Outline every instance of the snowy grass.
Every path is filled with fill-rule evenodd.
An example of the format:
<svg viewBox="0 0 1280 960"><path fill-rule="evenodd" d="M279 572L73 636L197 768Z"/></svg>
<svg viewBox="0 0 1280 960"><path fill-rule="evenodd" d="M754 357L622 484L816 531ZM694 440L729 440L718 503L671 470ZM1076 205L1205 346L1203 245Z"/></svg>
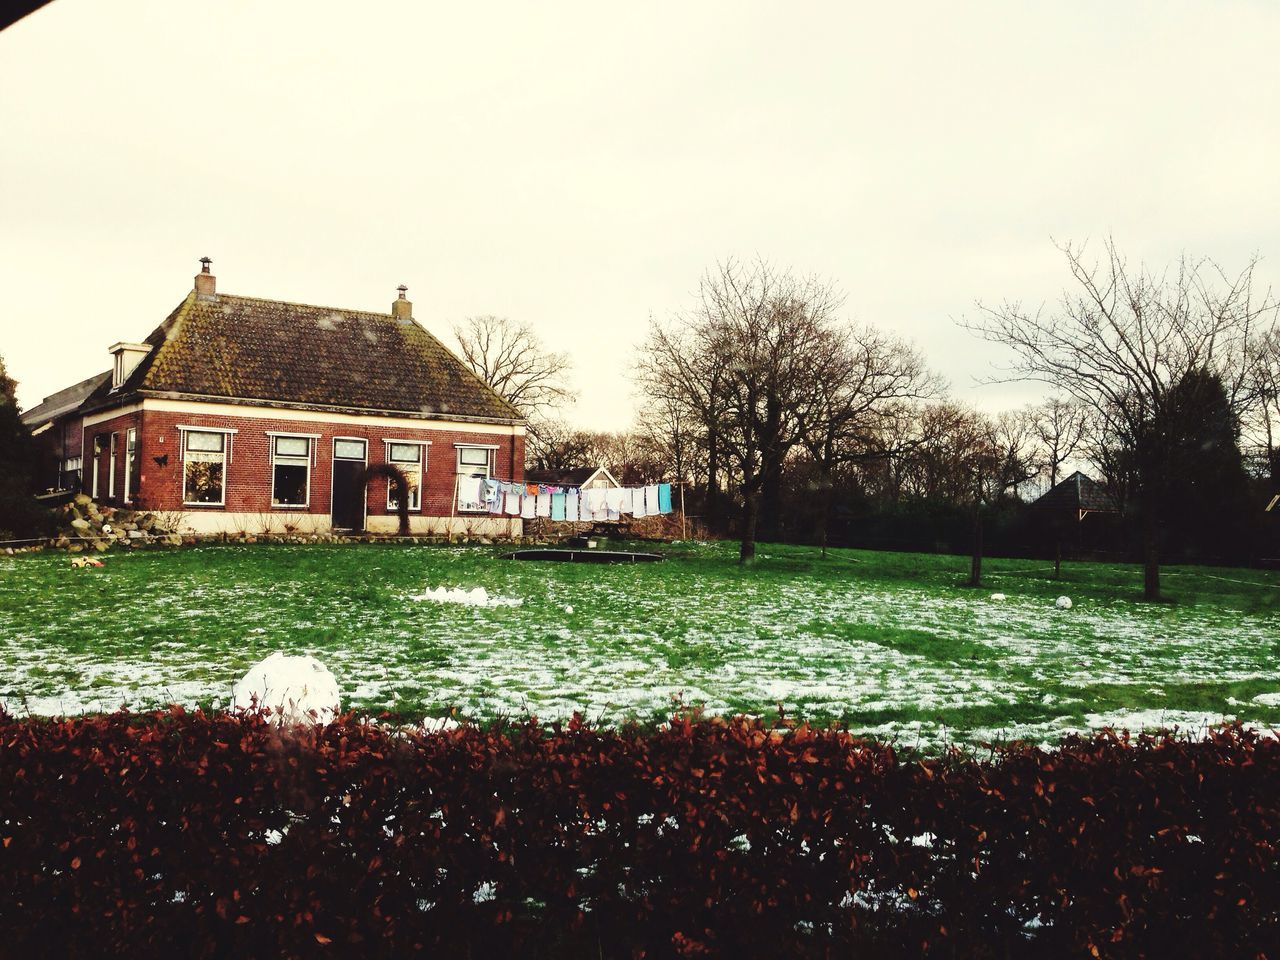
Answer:
<svg viewBox="0 0 1280 960"><path fill-rule="evenodd" d="M1168 604L1141 603L1139 570L1125 565L1067 565L1059 581L1042 562L992 560L981 592L962 587L966 558L837 550L824 560L813 549L765 545L755 567L738 569L733 545L673 544L664 563L612 566L508 561L495 548L352 544L324 546L205 546L181 551L111 554L101 570L72 570L63 554L0 558L0 698L11 711L55 714L163 704L227 702L231 685L251 664L274 651L314 654L337 675L347 705L438 717L453 708L480 720L504 714L563 718L576 708L607 722L662 713L678 700L714 711L772 712L780 702L792 714L846 721L859 729L910 744L1026 737L1042 740L1100 725L1198 727L1227 718L1280 727L1280 575L1270 571L1185 567L1167 569ZM424 593L443 586L521 601L519 607L420 602ZM1054 607L1060 594L1073 598L1069 611Z"/></svg>

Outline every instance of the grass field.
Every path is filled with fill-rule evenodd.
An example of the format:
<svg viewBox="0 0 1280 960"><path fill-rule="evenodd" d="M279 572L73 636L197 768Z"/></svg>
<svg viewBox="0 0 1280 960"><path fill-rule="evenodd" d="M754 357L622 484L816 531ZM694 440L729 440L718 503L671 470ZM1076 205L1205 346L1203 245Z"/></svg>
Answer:
<svg viewBox="0 0 1280 960"><path fill-rule="evenodd" d="M907 744L1027 737L1051 741L1065 731L1102 725L1195 727L1227 717L1280 727L1280 574L1270 571L1175 566L1165 570L1170 603L1140 603L1140 571L1123 565L1068 564L1059 582L1040 561L990 560L984 590L961 587L966 558L837 550L824 560L813 549L765 545L754 568L738 569L734 544L671 545L664 563L618 567L506 561L497 548L351 544L326 546L216 546L110 554L103 570L73 570L59 553L0 558L0 698L11 711L49 714L161 704L227 702L230 686L251 664L274 650L314 653L336 673L349 705L422 714L565 716L576 708L607 722L662 713L677 699L715 711L772 712L780 701L790 712L818 719L837 719ZM413 598L436 586L473 588L522 601L520 606L468 607ZM1054 609L1059 593L1073 597L1072 610Z"/></svg>

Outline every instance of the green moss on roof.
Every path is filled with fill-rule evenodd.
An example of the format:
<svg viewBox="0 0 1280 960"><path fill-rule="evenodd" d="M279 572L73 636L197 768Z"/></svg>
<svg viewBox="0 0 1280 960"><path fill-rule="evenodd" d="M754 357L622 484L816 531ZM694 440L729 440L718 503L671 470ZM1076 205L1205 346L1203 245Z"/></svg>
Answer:
<svg viewBox="0 0 1280 960"><path fill-rule="evenodd" d="M141 391L397 412L415 415L519 421L520 413L487 386L444 345L415 322L401 322L389 314L292 303L225 294L212 301L199 299L191 293L147 340L154 348L129 378L122 392Z"/></svg>

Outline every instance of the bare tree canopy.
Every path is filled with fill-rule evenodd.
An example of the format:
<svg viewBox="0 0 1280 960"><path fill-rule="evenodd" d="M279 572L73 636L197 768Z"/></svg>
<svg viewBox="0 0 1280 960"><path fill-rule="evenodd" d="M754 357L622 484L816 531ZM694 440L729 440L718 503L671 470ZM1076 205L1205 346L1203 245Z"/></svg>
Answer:
<svg viewBox="0 0 1280 960"><path fill-rule="evenodd" d="M1159 597L1158 522L1159 487L1169 482L1174 466L1166 454L1172 447L1160 439L1169 435L1174 393L1192 378L1209 377L1219 382L1237 419L1252 410L1259 399L1257 369L1261 341L1276 324L1276 304L1269 293L1260 297L1253 291L1254 260L1233 277L1212 262L1184 257L1160 274L1128 264L1110 239L1098 261L1086 259L1084 246L1062 246L1074 285L1055 307L1028 311L1018 301L980 307L981 319L965 326L991 341L1009 346L1015 354L1009 378L1041 381L1067 394L1092 414L1096 428L1112 449L1126 450L1132 487L1131 501L1143 516L1146 597Z"/></svg>
<svg viewBox="0 0 1280 960"><path fill-rule="evenodd" d="M487 384L530 419L544 417L549 410L573 400L575 395L566 383L571 364L568 355L547 350L537 335L528 324L514 322L508 318L491 315L472 316L453 329L462 359Z"/></svg>

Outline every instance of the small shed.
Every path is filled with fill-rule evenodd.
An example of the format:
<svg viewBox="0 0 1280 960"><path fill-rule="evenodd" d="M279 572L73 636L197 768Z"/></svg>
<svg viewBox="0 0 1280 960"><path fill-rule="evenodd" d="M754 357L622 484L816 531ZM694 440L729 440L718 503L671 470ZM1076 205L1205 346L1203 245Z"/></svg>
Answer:
<svg viewBox="0 0 1280 960"><path fill-rule="evenodd" d="M1069 518L1079 522L1091 513L1118 514L1119 510L1115 501L1103 486L1080 471L1076 471L1053 487L1031 504L1034 509L1054 514L1063 519Z"/></svg>
<svg viewBox="0 0 1280 960"><path fill-rule="evenodd" d="M524 478L526 482L551 486L574 487L582 489L603 488L617 488L622 486L603 465L593 468L587 467L553 470L525 470Z"/></svg>

